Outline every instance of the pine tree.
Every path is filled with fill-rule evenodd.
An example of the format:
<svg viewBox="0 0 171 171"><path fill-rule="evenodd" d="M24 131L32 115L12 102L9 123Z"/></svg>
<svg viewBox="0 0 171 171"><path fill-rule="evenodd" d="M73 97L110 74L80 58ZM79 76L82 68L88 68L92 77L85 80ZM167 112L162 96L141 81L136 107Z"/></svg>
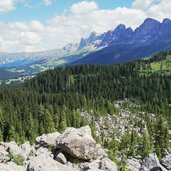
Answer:
<svg viewBox="0 0 171 171"><path fill-rule="evenodd" d="M147 155L148 157L148 154L151 152L152 148L149 134L148 134L147 130L145 130L142 138L144 139L142 141L141 154L144 159Z"/></svg>
<svg viewBox="0 0 171 171"><path fill-rule="evenodd" d="M67 128L66 115L64 111L63 110L60 114L59 119L59 125L58 123L59 127L59 129L58 127L59 131L62 131L66 129Z"/></svg>
<svg viewBox="0 0 171 171"><path fill-rule="evenodd" d="M9 136L8 134L8 140L11 141L15 141L16 136L15 129L13 125L12 124L9 128L9 134L8 132Z"/></svg>

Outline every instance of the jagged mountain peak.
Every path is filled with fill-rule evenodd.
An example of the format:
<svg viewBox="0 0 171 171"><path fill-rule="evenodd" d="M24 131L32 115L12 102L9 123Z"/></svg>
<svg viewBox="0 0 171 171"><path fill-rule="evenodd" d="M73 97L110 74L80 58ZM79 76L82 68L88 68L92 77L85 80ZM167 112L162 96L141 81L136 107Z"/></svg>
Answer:
<svg viewBox="0 0 171 171"><path fill-rule="evenodd" d="M159 29L159 27L161 23L160 22L156 20L151 18L146 18L148 19L144 20L143 24L140 25L135 31L135 32L140 30L144 32L144 33L148 32L152 30L156 30L158 27Z"/></svg>
<svg viewBox="0 0 171 171"><path fill-rule="evenodd" d="M97 34L94 30L93 32L91 32L89 37L97 36Z"/></svg>
<svg viewBox="0 0 171 171"><path fill-rule="evenodd" d="M81 40L79 44L79 49L80 49L95 41L98 39L97 33L94 31L92 32L91 32L88 38L81 38Z"/></svg>
<svg viewBox="0 0 171 171"><path fill-rule="evenodd" d="M127 27L123 24L119 24L114 30L115 32L120 31L124 31L126 28Z"/></svg>
<svg viewBox="0 0 171 171"><path fill-rule="evenodd" d="M164 18L162 23L165 24L171 23L171 20L169 18L165 18L165 20Z"/></svg>
<svg viewBox="0 0 171 171"><path fill-rule="evenodd" d="M145 19L143 24L148 23L161 23L159 21L152 18L147 18Z"/></svg>

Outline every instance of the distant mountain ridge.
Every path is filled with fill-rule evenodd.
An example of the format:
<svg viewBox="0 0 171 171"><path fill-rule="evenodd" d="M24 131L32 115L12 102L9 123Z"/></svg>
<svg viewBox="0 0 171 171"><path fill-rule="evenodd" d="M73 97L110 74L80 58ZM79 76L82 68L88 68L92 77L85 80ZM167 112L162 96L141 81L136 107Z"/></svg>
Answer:
<svg viewBox="0 0 171 171"><path fill-rule="evenodd" d="M102 41L98 44L96 44L97 47L113 45L114 44L134 44L132 43L144 44L149 43L159 38L157 37L159 36L165 38L166 40L169 39L170 41L171 37L170 35L171 31L171 20L169 19L164 19L162 23L161 23L158 21L151 18L147 18L143 23L142 25L141 25L133 31L131 27L126 28L126 26L122 24L118 25L113 31L109 31L102 34L98 36L96 36L98 35L94 32L93 31L87 39L81 39L80 46L83 47L82 45L88 45L88 43L92 43L98 40Z"/></svg>
<svg viewBox="0 0 171 171"><path fill-rule="evenodd" d="M165 19L160 23L159 21L149 18L148 18L142 23L144 24L140 25L134 32L130 27L126 29L126 26L122 24L117 26L113 31L109 31L101 35L96 37L95 41L91 42L96 47L101 49L93 53L89 54L83 58L75 62L74 64L82 63L95 64L93 63L102 64L108 64L113 63L124 62L132 60L150 56L153 54L163 50L170 50L171 48L171 20L169 19ZM90 40L90 37L89 38L86 40ZM92 38L92 34L90 35ZM87 42L89 41L83 40Z"/></svg>
<svg viewBox="0 0 171 171"><path fill-rule="evenodd" d="M27 62L27 64L32 62L35 61L45 59L50 57L52 58L61 57L66 55L74 51L78 48L78 44L69 44L60 49L55 49L46 51L36 52L29 52L13 53L0 53L0 66L3 66L5 64L11 64L16 61L26 60Z"/></svg>
<svg viewBox="0 0 171 171"><path fill-rule="evenodd" d="M151 56L152 55L161 51L171 50L171 19L165 19L161 22L158 21L151 18L147 18L139 27L134 30L128 26L128 28L123 24L118 25L114 30L111 30L99 35L95 32L92 32L88 38L82 38L79 43L72 43L60 49L57 49L39 52L21 53L0 53L0 69L6 70L14 72L20 72L19 76L20 75L26 75L35 74L40 72L60 65L93 64L103 64L120 63Z"/></svg>

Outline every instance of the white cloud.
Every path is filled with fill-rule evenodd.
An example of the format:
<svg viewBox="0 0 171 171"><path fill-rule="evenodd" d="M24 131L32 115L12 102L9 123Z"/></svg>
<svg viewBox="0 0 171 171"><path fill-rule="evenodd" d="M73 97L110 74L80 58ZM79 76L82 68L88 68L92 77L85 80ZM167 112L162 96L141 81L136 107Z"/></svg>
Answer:
<svg viewBox="0 0 171 171"><path fill-rule="evenodd" d="M135 28L142 23L145 18L150 17L160 20L167 17L171 19L171 0L158 0L158 2L155 0L143 0L144 4L141 4L142 0L134 0L131 8L121 7L111 10L103 10L98 7L97 3L94 2L84 1L72 5L67 11L65 9L65 14L55 16L55 17L43 23L36 20L28 22L15 22L6 24L1 22L0 25L0 51L14 52L23 51L37 51L51 49L56 48L60 48L65 45L72 42L79 42L80 38L84 37L89 35L91 31L95 31L99 33L102 33L108 30L114 29L118 24L123 23L128 27L130 26Z"/></svg>
<svg viewBox="0 0 171 171"><path fill-rule="evenodd" d="M150 17L161 21L164 18L171 18L171 0L142 0L144 1L140 0L134 0L133 5L132 3L132 8L134 9L138 9L143 11L144 15L145 13L147 17Z"/></svg>
<svg viewBox="0 0 171 171"><path fill-rule="evenodd" d="M150 5L152 5L154 1L155 0L142 0L144 1L140 0L134 0L133 4L132 5L133 8L138 9L146 9L150 7Z"/></svg>
<svg viewBox="0 0 171 171"><path fill-rule="evenodd" d="M54 0L43 0L44 5L47 6L51 5L52 4Z"/></svg>
<svg viewBox="0 0 171 171"><path fill-rule="evenodd" d="M82 1L82 2L74 4L71 6L70 10L72 14L86 14L90 12L92 12L99 9L97 3L93 2L95 1L90 2L86 1Z"/></svg>
<svg viewBox="0 0 171 171"><path fill-rule="evenodd" d="M0 13L3 13L14 10L15 8L15 6L17 2L17 0L0 0Z"/></svg>

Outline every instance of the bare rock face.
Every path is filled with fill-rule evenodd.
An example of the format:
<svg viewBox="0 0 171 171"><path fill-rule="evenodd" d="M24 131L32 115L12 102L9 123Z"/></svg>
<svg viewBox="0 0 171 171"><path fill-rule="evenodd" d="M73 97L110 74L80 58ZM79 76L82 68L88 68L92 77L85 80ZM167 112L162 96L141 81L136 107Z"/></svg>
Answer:
<svg viewBox="0 0 171 171"><path fill-rule="evenodd" d="M53 154L52 153L49 149L42 147L38 148L37 151L33 154L36 156L41 156L48 157L52 157L53 159Z"/></svg>
<svg viewBox="0 0 171 171"><path fill-rule="evenodd" d="M87 162L83 163L81 166L81 171L102 171L98 168L100 168L100 160L96 160L89 163L90 162Z"/></svg>
<svg viewBox="0 0 171 171"><path fill-rule="evenodd" d="M144 159L142 163L141 170L142 171L148 171L146 170L151 171L167 171L167 169L166 169L160 164L156 154L149 154L149 156Z"/></svg>
<svg viewBox="0 0 171 171"><path fill-rule="evenodd" d="M163 159L162 157L161 163L163 166L169 170L171 170L171 154L166 155Z"/></svg>
<svg viewBox="0 0 171 171"><path fill-rule="evenodd" d="M27 169L27 171L78 171L76 170L70 165L63 165L60 163L54 160L52 159L54 158L42 156L36 156L38 157L34 157L31 159Z"/></svg>
<svg viewBox="0 0 171 171"><path fill-rule="evenodd" d="M65 154L59 153L55 158L55 160L61 163L62 164L66 164L67 162L67 160L65 156L63 155Z"/></svg>
<svg viewBox="0 0 171 171"><path fill-rule="evenodd" d="M35 150L36 149L32 146L31 146L29 142L26 142L20 146L21 150L27 155L30 155L31 152L32 154Z"/></svg>
<svg viewBox="0 0 171 171"><path fill-rule="evenodd" d="M3 146L0 146L0 163L4 163L9 160L8 153Z"/></svg>
<svg viewBox="0 0 171 171"><path fill-rule="evenodd" d="M86 162L81 165L81 171L117 171L117 167L115 163L113 162L108 158L105 158L101 160L98 159L91 162Z"/></svg>
<svg viewBox="0 0 171 171"><path fill-rule="evenodd" d="M104 158L104 160L103 158L100 164L100 169L104 171L117 171L117 167L115 163L108 158Z"/></svg>
<svg viewBox="0 0 171 171"><path fill-rule="evenodd" d="M91 134L91 130L89 126L86 126L79 129L71 128L66 129L62 135L57 139L57 146L64 152L70 155L75 158L83 160L88 161L95 158L97 153L96 143L94 139L92 138Z"/></svg>
<svg viewBox="0 0 171 171"><path fill-rule="evenodd" d="M53 132L55 133L43 134L43 135L36 138L36 143L41 146L56 146L56 141L60 136L61 134L57 132Z"/></svg>
<svg viewBox="0 0 171 171"><path fill-rule="evenodd" d="M138 159L132 158L130 159L128 159L127 162L126 167L131 171L139 171L141 167L141 165Z"/></svg>
<svg viewBox="0 0 171 171"><path fill-rule="evenodd" d="M12 162L10 162L6 164L2 163L0 163L0 171L26 171L24 167L23 166L19 166Z"/></svg>

